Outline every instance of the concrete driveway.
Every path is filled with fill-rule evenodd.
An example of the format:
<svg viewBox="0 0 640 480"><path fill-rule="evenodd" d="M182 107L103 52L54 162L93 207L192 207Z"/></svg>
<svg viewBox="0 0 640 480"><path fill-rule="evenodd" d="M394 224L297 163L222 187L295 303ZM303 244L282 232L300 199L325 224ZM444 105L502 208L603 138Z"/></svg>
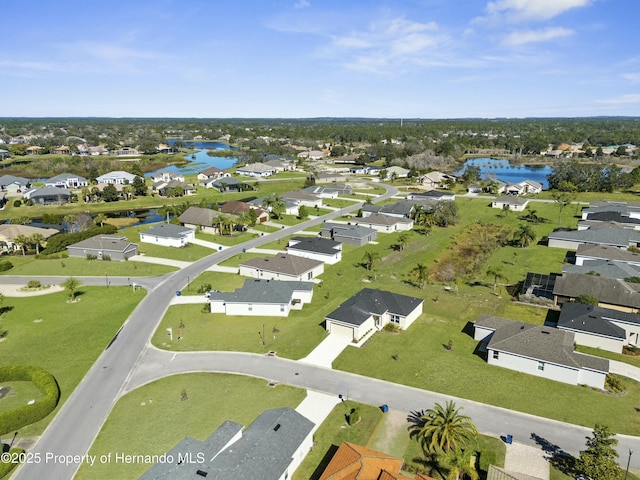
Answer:
<svg viewBox="0 0 640 480"><path fill-rule="evenodd" d="M332 363L351 342L349 338L345 336L341 336L337 334L328 334L327 338L320 343L309 355L299 360L300 362L307 363L328 368L332 368Z"/></svg>

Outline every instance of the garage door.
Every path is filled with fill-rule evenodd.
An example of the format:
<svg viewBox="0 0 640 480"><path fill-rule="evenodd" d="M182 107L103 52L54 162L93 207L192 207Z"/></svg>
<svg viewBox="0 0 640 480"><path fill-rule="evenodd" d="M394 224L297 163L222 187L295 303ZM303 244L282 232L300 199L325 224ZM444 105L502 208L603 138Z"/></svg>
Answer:
<svg viewBox="0 0 640 480"><path fill-rule="evenodd" d="M342 325L331 323L330 326L330 333L342 336L347 338L352 339L354 338L353 333L353 328L344 326Z"/></svg>

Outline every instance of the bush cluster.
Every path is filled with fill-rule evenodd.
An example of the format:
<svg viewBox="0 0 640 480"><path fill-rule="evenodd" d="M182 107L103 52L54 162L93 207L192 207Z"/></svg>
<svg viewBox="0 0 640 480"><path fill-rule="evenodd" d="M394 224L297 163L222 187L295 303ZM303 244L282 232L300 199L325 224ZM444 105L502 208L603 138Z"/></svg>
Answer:
<svg viewBox="0 0 640 480"><path fill-rule="evenodd" d="M81 232L76 232L56 235L48 239L46 248L42 251L42 255L49 255L51 254L65 251L66 247L68 246L97 235L109 235L117 232L117 227L106 223L104 226L92 228Z"/></svg>
<svg viewBox="0 0 640 480"><path fill-rule="evenodd" d="M9 261L1 261L0 264L0 272L10 270L12 267L13 269L13 264Z"/></svg>
<svg viewBox="0 0 640 480"><path fill-rule="evenodd" d="M60 395L59 387L54 377L46 371L38 367L23 365L0 367L0 383L12 381L31 381L45 394L45 398L30 405L25 405L12 410L0 414L0 435L4 435L10 432L15 431L27 425L34 423L47 416L57 405Z"/></svg>

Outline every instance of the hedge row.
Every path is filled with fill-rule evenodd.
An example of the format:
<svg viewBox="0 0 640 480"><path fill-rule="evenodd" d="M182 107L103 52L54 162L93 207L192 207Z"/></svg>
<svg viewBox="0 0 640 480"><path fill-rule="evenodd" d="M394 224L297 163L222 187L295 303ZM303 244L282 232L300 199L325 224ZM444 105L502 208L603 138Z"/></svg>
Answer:
<svg viewBox="0 0 640 480"><path fill-rule="evenodd" d="M47 255L65 251L66 247L68 246L97 235L110 235L117 232L118 228L113 225L107 224L101 227L96 227L80 232L76 232L56 235L48 239L46 248L40 253L43 255Z"/></svg>
<svg viewBox="0 0 640 480"><path fill-rule="evenodd" d="M45 394L45 398L30 405L25 405L4 413L0 413L0 436L15 431L25 426L36 422L47 416L57 405L60 395L59 387L54 377L46 371L38 367L22 365L16 365L14 366L0 367L0 382L19 381L31 381Z"/></svg>

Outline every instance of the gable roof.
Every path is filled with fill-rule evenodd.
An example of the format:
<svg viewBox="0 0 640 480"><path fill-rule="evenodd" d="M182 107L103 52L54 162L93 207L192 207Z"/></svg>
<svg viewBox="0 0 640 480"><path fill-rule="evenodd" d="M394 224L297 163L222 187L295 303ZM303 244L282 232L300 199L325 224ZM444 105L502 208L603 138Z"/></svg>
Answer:
<svg viewBox="0 0 640 480"><path fill-rule="evenodd" d="M137 245L128 241L126 237L122 236L96 235L96 236L89 238L68 246L67 248L73 248L91 250L98 250L108 252L116 252L121 253L125 252L133 247L137 247Z"/></svg>
<svg viewBox="0 0 640 480"><path fill-rule="evenodd" d="M241 167L237 168L237 172L263 173L268 172L274 172L274 168L259 162L249 163Z"/></svg>
<svg viewBox="0 0 640 480"><path fill-rule="evenodd" d="M209 300L219 301L223 301L227 303L252 303L275 304L281 304L290 302L295 291L313 291L314 282L300 282L269 280L263 280L247 279L241 287L232 292L210 292Z"/></svg>
<svg viewBox="0 0 640 480"><path fill-rule="evenodd" d="M327 222L322 225L322 231L328 231L337 236L361 239L377 232L371 228L358 225L347 224L331 223Z"/></svg>
<svg viewBox="0 0 640 480"><path fill-rule="evenodd" d="M624 341L626 338L626 331L622 328L612 323L611 320L618 320L627 323L632 323L640 326L640 315L627 313L591 305L587 305L573 302L564 302L558 322L558 328L573 331L583 332L616 339Z"/></svg>
<svg viewBox="0 0 640 480"><path fill-rule="evenodd" d="M0 177L0 187L5 187L11 184L15 183L19 185L25 186L31 183L29 179L23 177L19 177L11 175L4 175Z"/></svg>
<svg viewBox="0 0 640 480"><path fill-rule="evenodd" d="M44 238L48 238L60 232L53 228L41 228L28 225L12 224L0 224L0 236L14 241L17 236L22 235L29 237L34 234L41 234Z"/></svg>
<svg viewBox="0 0 640 480"><path fill-rule="evenodd" d="M395 225L399 223L406 223L411 220L404 218L396 217L379 213L373 213L366 217L361 218L357 218L353 220L356 224L362 223L376 225L388 226Z"/></svg>
<svg viewBox="0 0 640 480"><path fill-rule="evenodd" d="M548 236L549 239L579 242L594 244L601 244L619 247L628 247L630 243L636 243L640 242L640 231L623 228L619 226L607 223L603 223L584 230L560 230L552 232Z"/></svg>
<svg viewBox="0 0 640 480"><path fill-rule="evenodd" d="M356 326L363 324L367 319L373 315L381 315L387 313L406 316L412 312L425 301L422 299L408 296L386 291L367 288L364 288L343 303L334 311L328 314L326 318L348 324Z"/></svg>
<svg viewBox="0 0 640 480"><path fill-rule="evenodd" d="M333 255L339 251L340 242L318 237L309 237L297 236L291 238L289 241L288 250L292 249L312 252L316 253Z"/></svg>
<svg viewBox="0 0 640 480"><path fill-rule="evenodd" d="M614 278L623 279L631 277L640 277L640 266L616 260L600 259L584 260L582 265L567 264L563 266L563 273L573 273L592 274L592 272L597 275L609 278Z"/></svg>
<svg viewBox="0 0 640 480"><path fill-rule="evenodd" d="M630 252L627 250L615 247L603 245L597 245L583 244L578 246L576 252L576 256L588 257L596 259L613 260L618 260L624 262L640 264L640 254Z"/></svg>
<svg viewBox="0 0 640 480"><path fill-rule="evenodd" d="M141 232L142 234L160 237L165 238L173 238L178 239L190 234L194 231L186 227L181 226L168 223L163 223L154 226L143 232Z"/></svg>
<svg viewBox="0 0 640 480"><path fill-rule="evenodd" d="M493 200L494 203L499 203L511 205L521 206L526 205L529 201L529 199L516 196L512 195L502 196L498 197Z"/></svg>
<svg viewBox="0 0 640 480"><path fill-rule="evenodd" d="M32 199L40 197L56 197L60 198L65 197L71 197L71 192L67 188L61 187L57 187L50 185L48 185L43 187L30 190L27 192L25 192L25 197Z"/></svg>
<svg viewBox="0 0 640 480"><path fill-rule="evenodd" d="M367 204L363 205L362 210L384 214L393 215L401 215L407 217L411 214L415 207L415 202L410 201L406 200L399 200L392 204L388 204L380 206L371 204Z"/></svg>
<svg viewBox="0 0 640 480"><path fill-rule="evenodd" d="M409 480L409 477L399 474L404 464L403 460L384 453L380 452L349 442L343 442L334 454L329 463L320 477L321 480Z"/></svg>
<svg viewBox="0 0 640 480"><path fill-rule="evenodd" d="M66 181L72 179L76 179L80 181L81 182L86 182L87 180L86 178L79 175L75 175L70 173L64 173L57 175L48 179L45 183L47 184L51 183L54 184L59 182L66 183Z"/></svg>
<svg viewBox="0 0 640 480"><path fill-rule="evenodd" d="M313 194L303 190L293 190L284 193L280 196L284 199L289 199L305 201L322 201L320 195Z"/></svg>
<svg viewBox="0 0 640 480"><path fill-rule="evenodd" d="M219 174L225 171L213 166L199 172L199 173L207 176L211 176Z"/></svg>
<svg viewBox="0 0 640 480"><path fill-rule="evenodd" d="M322 261L286 254L279 254L273 257L261 258L253 258L240 263L240 266L250 267L270 272L281 273L287 275L301 275L314 269L324 264Z"/></svg>
<svg viewBox="0 0 640 480"><path fill-rule="evenodd" d="M190 224L211 227L217 224L217 219L220 215L220 213L214 210L193 206L191 206L179 216L179 221L184 224Z"/></svg>
<svg viewBox="0 0 640 480"><path fill-rule="evenodd" d="M583 294L594 296L602 303L635 308L640 308L640 284L628 283L622 280L575 273L567 273L556 278L555 286L553 291L554 295L572 298L576 298Z"/></svg>

